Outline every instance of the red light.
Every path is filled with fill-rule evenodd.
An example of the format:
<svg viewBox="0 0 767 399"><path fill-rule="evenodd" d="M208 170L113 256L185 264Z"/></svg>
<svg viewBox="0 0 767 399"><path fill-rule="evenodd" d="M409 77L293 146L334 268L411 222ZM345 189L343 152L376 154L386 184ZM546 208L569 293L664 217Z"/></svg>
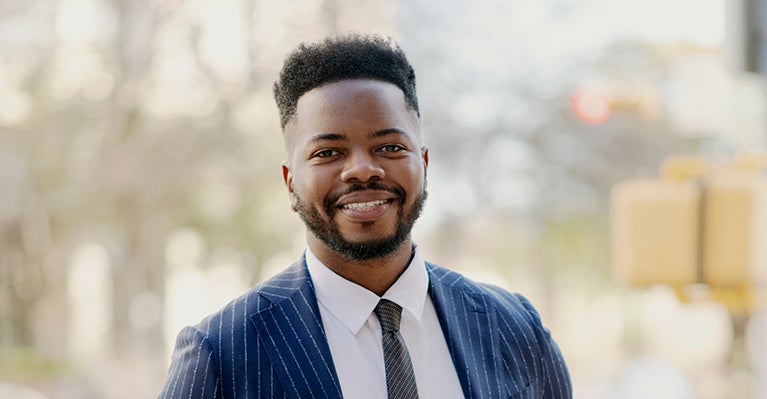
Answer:
<svg viewBox="0 0 767 399"><path fill-rule="evenodd" d="M574 93L571 100L574 111L579 118L585 122L596 125L604 123L609 117L611 112L611 108L609 103L605 97L596 91L588 89L580 89Z"/></svg>

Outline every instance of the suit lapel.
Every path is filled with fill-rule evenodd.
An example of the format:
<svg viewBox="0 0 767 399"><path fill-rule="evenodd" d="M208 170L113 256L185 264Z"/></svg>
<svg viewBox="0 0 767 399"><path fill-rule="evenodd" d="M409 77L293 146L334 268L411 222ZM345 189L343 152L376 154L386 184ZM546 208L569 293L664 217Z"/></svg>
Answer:
<svg viewBox="0 0 767 399"><path fill-rule="evenodd" d="M489 310L486 298L463 284L463 276L427 263L430 280L430 295L433 303L455 367L466 398L480 397L487 398L503 396L501 384L499 384L498 373L501 364L495 314Z"/></svg>
<svg viewBox="0 0 767 399"><path fill-rule="evenodd" d="M293 398L317 397L322 398L342 398L340 386L322 324L313 286L309 277L305 262L301 260L279 275L265 283L261 291L263 298L272 303L269 307L250 317L269 356L275 371L287 396Z"/></svg>

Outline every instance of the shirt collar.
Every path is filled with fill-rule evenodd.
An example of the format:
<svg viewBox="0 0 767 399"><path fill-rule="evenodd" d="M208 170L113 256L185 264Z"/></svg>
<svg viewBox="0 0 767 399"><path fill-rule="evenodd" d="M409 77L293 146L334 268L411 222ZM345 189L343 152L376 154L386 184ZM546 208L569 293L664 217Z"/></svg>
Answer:
<svg viewBox="0 0 767 399"><path fill-rule="evenodd" d="M323 306L337 319L356 335L372 313L380 298L374 293L359 285L343 278L328 268L307 247L306 254L306 261L310 276L313 282L318 303ZM420 322L428 291L428 276L422 256L418 247L414 245L414 255L409 265L395 283L384 293L383 297L396 303Z"/></svg>

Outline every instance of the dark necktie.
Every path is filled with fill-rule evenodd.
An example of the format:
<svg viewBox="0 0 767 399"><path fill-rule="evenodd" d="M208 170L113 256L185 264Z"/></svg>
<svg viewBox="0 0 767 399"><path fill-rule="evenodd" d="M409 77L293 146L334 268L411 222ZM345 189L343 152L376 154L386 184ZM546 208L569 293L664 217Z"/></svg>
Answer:
<svg viewBox="0 0 767 399"><path fill-rule="evenodd" d="M374 310L380 322L382 330L382 344L384 356L387 390L389 399L417 399L418 395L414 372L409 354L403 338L399 332L402 307L393 302L382 298Z"/></svg>

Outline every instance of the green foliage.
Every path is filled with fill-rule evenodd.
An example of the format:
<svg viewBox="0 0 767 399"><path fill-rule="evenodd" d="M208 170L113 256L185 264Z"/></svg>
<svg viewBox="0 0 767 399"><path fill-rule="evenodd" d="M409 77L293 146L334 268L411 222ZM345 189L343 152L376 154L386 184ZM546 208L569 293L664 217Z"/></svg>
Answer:
<svg viewBox="0 0 767 399"><path fill-rule="evenodd" d="M23 382L32 382L42 380L50 380L63 375L70 371L71 368L69 364L59 359L54 359L41 354L32 348L24 347L16 347L18 348L0 350L0 380Z"/></svg>

